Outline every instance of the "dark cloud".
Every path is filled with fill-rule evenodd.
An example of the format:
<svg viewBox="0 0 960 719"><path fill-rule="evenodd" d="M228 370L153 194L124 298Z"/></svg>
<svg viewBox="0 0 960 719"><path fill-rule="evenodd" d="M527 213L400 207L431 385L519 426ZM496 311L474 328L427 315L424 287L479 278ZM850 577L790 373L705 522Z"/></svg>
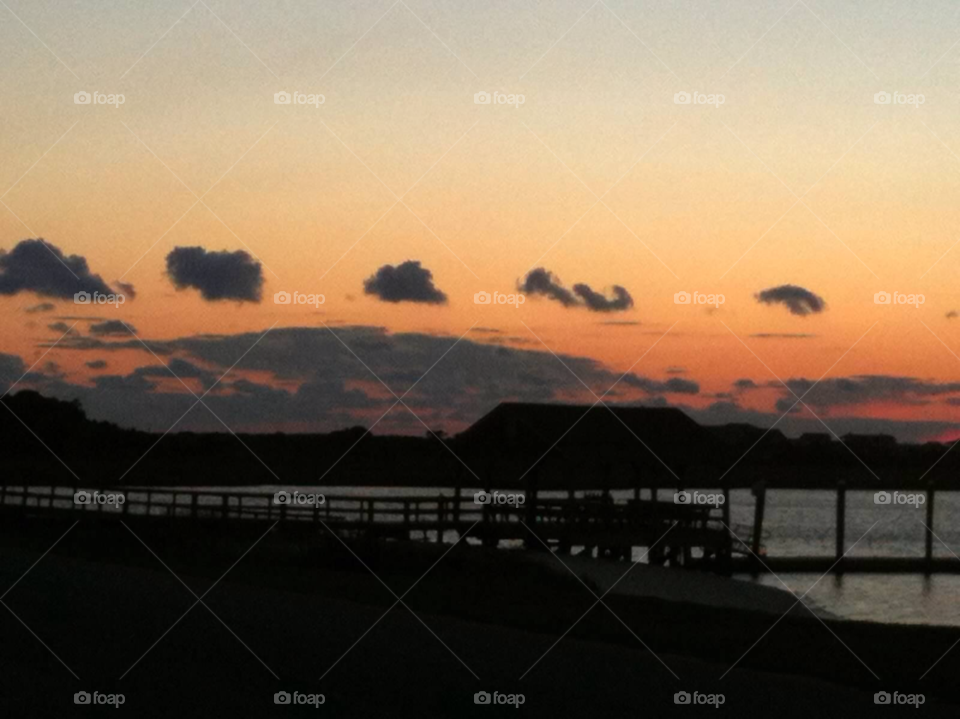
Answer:
<svg viewBox="0 0 960 719"><path fill-rule="evenodd" d="M26 308L25 313L37 313L53 311L55 309L55 305L51 303L40 303Z"/></svg>
<svg viewBox="0 0 960 719"><path fill-rule="evenodd" d="M544 268L536 268L528 273L525 279L518 287L520 291L530 295L540 295L559 302L565 306L570 307L578 305L577 297L571 291L567 289L548 271Z"/></svg>
<svg viewBox="0 0 960 719"><path fill-rule="evenodd" d="M802 316L819 313L825 309L827 303L820 297L807 289L789 284L763 290L754 295L758 302L769 304L781 304L787 307L792 314Z"/></svg>
<svg viewBox="0 0 960 719"><path fill-rule="evenodd" d="M422 267L419 261L409 260L397 266L385 265L379 268L376 273L364 281L365 294L375 296L383 301L395 303L402 302L412 302L430 304L445 304L448 296L434 286L432 272Z"/></svg>
<svg viewBox="0 0 960 719"><path fill-rule="evenodd" d="M618 285L612 286L613 299L608 299L605 295L595 292L586 284L580 283L573 286L574 293L581 297L587 308L592 311L607 312L624 311L634 306L634 300L626 289Z"/></svg>
<svg viewBox="0 0 960 719"><path fill-rule="evenodd" d="M0 395L5 394L9 389L11 385L23 376L26 370L26 367L20 356L0 353Z"/></svg>
<svg viewBox="0 0 960 719"><path fill-rule="evenodd" d="M960 382L943 383L904 376L870 375L858 376L826 379L818 382L803 378L794 378L787 380L786 385L809 406L820 408L859 405L880 402L911 406L928 405L934 398L952 394L960 394ZM769 386L778 387L784 392L784 399L790 403L796 399L777 382L771 382Z"/></svg>
<svg viewBox="0 0 960 719"><path fill-rule="evenodd" d="M90 334L98 336L120 336L127 337L137 332L136 328L129 324L118 320L109 320L93 324L89 328Z"/></svg>
<svg viewBox="0 0 960 719"><path fill-rule="evenodd" d="M741 391L746 390L755 389L759 386L751 379L747 378L742 378L737 380L732 384L736 389Z"/></svg>
<svg viewBox="0 0 960 719"><path fill-rule="evenodd" d="M57 322L47 325L47 328L52 331L64 335L68 334L75 335L79 334L72 326L67 324L64 322Z"/></svg>
<svg viewBox="0 0 960 719"><path fill-rule="evenodd" d="M671 366L666 368L665 373L672 375L677 375L686 374L687 371L686 368L677 366Z"/></svg>
<svg viewBox="0 0 960 719"><path fill-rule="evenodd" d="M85 363L86 367L91 369L98 370L106 368L109 364L104 360L100 359L98 360L90 361Z"/></svg>
<svg viewBox="0 0 960 719"><path fill-rule="evenodd" d="M481 334L500 334L501 330L493 328L481 327L475 327L469 331Z"/></svg>
<svg viewBox="0 0 960 719"><path fill-rule="evenodd" d="M199 289L203 299L208 301L229 300L260 302L263 280L261 264L244 251L209 251L199 247L176 247L166 257L167 274L178 290L189 288Z"/></svg>
<svg viewBox="0 0 960 719"><path fill-rule="evenodd" d="M953 319L957 318L960 314L955 310L951 310L953 311L950 311L945 315L947 319Z"/></svg>
<svg viewBox="0 0 960 719"><path fill-rule="evenodd" d="M134 285L129 283L125 283L120 281L116 281L116 285L125 296L131 299L136 299L136 291Z"/></svg>
<svg viewBox="0 0 960 719"><path fill-rule="evenodd" d="M767 412L744 408L731 401L718 401L703 409L680 407L693 419L705 425L718 425L732 423L745 423L766 429L774 427L773 433L779 431L788 437L796 438L806 433L823 433L827 431L817 419L799 405L784 418L784 413L797 399L792 397L792 401L783 400L777 412ZM892 420L870 417L837 416L828 419L829 427L841 437L850 434L867 435L886 434L894 436L901 442L923 442L942 436L946 433L960 429L960 425L953 422L932 420L928 421Z"/></svg>
<svg viewBox="0 0 960 719"><path fill-rule="evenodd" d="M70 299L77 293L84 291L90 293L113 294L113 290L99 276L90 272L85 258L78 255L65 256L59 248L41 239L24 239L10 251L0 250L0 295L13 295L23 291L34 292L42 296Z"/></svg>
<svg viewBox="0 0 960 719"><path fill-rule="evenodd" d="M589 285L582 283L574 284L572 291L563 286L560 280L543 267L532 269L518 286L519 291L535 296L543 296L560 303L566 307L584 307L591 311L600 312L612 312L628 310L634 306L633 298L626 289L618 285L612 287L613 298L609 299L604 295L593 290Z"/></svg>
<svg viewBox="0 0 960 719"><path fill-rule="evenodd" d="M416 386L403 400L430 425L456 432L506 400L533 402L581 401L591 405L596 399L567 368L581 378L599 396L620 380L622 373L586 356L560 355L561 363L549 352L513 344L511 337L498 335L458 337L411 333L392 334L383 328L350 326L334 328L294 327L223 336L195 336L158 341L143 339L170 368L161 365L135 338L111 341L105 337L64 338L67 349L96 351L97 358L110 349L139 349L145 364L124 375L97 376L94 387L46 380L44 392L66 399L79 399L93 418L164 432L185 413L196 400L186 393L170 371L183 378L194 377L206 388L242 359L203 401L235 431L273 431L280 427L298 431L324 431L375 422L396 400L371 382L373 372L399 395ZM700 390L696 383L678 378L660 380L629 373L615 387L617 401L636 403L674 394L692 395ZM177 426L177 431L224 431L223 426L208 412L190 412ZM402 412L392 412L377 425L377 432L423 432L418 421L401 420ZM493 344L488 340L502 340L511 344Z"/></svg>

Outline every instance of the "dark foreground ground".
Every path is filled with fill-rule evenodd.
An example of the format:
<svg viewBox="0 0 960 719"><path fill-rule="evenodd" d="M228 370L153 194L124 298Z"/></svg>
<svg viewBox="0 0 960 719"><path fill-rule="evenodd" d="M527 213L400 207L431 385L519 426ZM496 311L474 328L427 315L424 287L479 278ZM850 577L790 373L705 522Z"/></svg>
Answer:
<svg viewBox="0 0 960 719"><path fill-rule="evenodd" d="M19 579L72 523L7 523L0 527L0 594L7 592L0 607L0 716L41 717L92 715L152 717L282 717L305 714L344 717L487 717L491 715L553 717L685 717L689 715L759 717L959 716L960 696L956 683L960 654L951 652L923 681L916 681L960 636L954 629L829 622L827 628L798 607L753 647L777 618L768 614L616 596L604 600L624 623L599 604L579 620L596 600L580 582L529 564L510 554L459 545L426 575L399 605L383 615L397 599L361 564L361 560L400 596L439 558L445 547L351 544L359 559L335 540L271 532L240 560L263 532L263 527L182 529L172 525L130 525L132 529L83 520L18 583ZM872 695L879 690L926 693L921 709L875 706ZM125 703L120 709L74 705L77 691L124 694ZM324 694L321 708L274 705L277 691ZM474 705L477 691L524 694L521 708ZM722 707L674 705L676 691L724 694ZM187 587L200 596L240 558L235 568L198 603ZM155 552L186 584L174 577L143 543ZM719 678L746 652L736 669Z"/></svg>

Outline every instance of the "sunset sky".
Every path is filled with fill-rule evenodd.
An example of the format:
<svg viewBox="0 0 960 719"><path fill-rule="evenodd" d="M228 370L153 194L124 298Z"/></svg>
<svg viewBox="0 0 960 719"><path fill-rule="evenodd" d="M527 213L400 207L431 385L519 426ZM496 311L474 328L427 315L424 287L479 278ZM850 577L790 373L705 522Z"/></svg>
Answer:
<svg viewBox="0 0 960 719"><path fill-rule="evenodd" d="M960 8L953 3L782 1L673 3L581 2L282 2L61 3L7 0L0 16L0 383L5 388L32 369L16 387L81 401L93 417L162 432L188 409L209 385L240 361L176 430L303 431L372 424L396 401L374 375L400 396L427 374L373 431L424 432L426 425L455 432L504 400L596 402L581 379L599 395L630 370L606 400L683 405L702 421L749 421L768 426L796 401L808 384L827 376L778 428L796 431L834 431L887 431L910 441L960 436L960 316L960 184ZM262 278L259 299L204 299L201 286L235 286L238 254L199 268L200 280L174 283L168 258L188 247L248 255L247 270ZM416 261L446 302L392 301L364 286L382 267ZM121 307L76 305L71 287L79 281L54 255L79 256L110 289L136 288ZM568 304L528 291L520 307L475 304L477 292L514 293L536 267L572 293ZM580 282L612 301L619 285L633 306L597 311L572 290ZM19 260L14 248L29 238L45 238L47 261ZM275 304L280 291L325 295L321 307ZM681 291L724 295L720 307L674 303ZM123 105L75 104L81 91L123 95ZM274 103L280 91L323 95L323 105ZM874 303L881 292L923 295L923 305ZM523 95L520 105L475 103L477 92ZM722 105L676 103L682 92L722 96ZM126 322L137 336L100 326L106 319ZM912 104L875 102L884 91L895 99L914 94Z"/></svg>

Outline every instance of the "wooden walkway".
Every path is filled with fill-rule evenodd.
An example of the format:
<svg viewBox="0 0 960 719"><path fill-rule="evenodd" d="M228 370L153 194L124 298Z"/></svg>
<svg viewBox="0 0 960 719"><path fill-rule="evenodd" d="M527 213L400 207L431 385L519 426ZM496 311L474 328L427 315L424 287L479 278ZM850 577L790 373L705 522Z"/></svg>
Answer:
<svg viewBox="0 0 960 719"><path fill-rule="evenodd" d="M540 497L529 505L476 504L472 495L459 497L447 495L397 497L385 493L365 495L325 494L321 503L277 503L273 493L166 488L86 489L91 501L81 505L74 501L75 488L2 486L0 490L0 517L32 518L71 515L85 520L146 522L197 522L230 525L239 522L277 523L282 530L306 533L329 530L343 537L368 537L406 540L453 541L467 532L486 546L495 546L502 540L523 541L529 548L542 549L545 542L551 549L568 552L574 547L596 548L599 555L629 558L634 547L654 547L649 556L650 563L690 566L727 562L733 547L718 510L645 500L617 502L599 497L548 499ZM123 503L100 502L94 498L98 494L105 498L122 493Z"/></svg>

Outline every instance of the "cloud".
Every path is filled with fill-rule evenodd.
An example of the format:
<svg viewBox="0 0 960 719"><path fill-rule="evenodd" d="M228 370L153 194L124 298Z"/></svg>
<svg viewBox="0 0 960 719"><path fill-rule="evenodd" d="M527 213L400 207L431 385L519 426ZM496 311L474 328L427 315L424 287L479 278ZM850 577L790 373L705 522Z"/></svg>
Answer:
<svg viewBox="0 0 960 719"><path fill-rule="evenodd" d="M118 280L115 284L118 285L117 286L125 296L131 299L136 299L136 291L134 285L127 283L122 282Z"/></svg>
<svg viewBox="0 0 960 719"><path fill-rule="evenodd" d="M792 314L799 316L820 313L825 309L826 305L824 299L804 288L789 284L763 290L754 295L758 302L769 304L781 304L787 307Z"/></svg>
<svg viewBox="0 0 960 719"><path fill-rule="evenodd" d="M55 310L55 305L51 303L40 303L26 308L25 312L31 314L35 313L48 312Z"/></svg>
<svg viewBox="0 0 960 719"><path fill-rule="evenodd" d="M746 378L742 378L736 380L733 384L734 388L740 391L749 390L758 388L758 386L752 379Z"/></svg>
<svg viewBox="0 0 960 719"><path fill-rule="evenodd" d="M349 326L333 328L291 327L233 335L209 335L145 341L170 368L164 367L134 338L112 341L105 337L64 338L57 348L94 351L97 358L110 349L140 350L144 365L126 373L96 376L93 386L45 380L44 392L64 399L79 399L92 418L162 432L168 430L195 402L169 371L183 378L194 377L205 387L230 370L204 401L233 431L327 431L359 424L371 425L396 402L372 377L373 372L399 395L414 387L403 401L430 426L458 432L503 401L540 402L571 401L592 404L596 399L571 372L576 373L598 396L619 381L623 373L586 356L560 355L560 363L550 352L534 347L490 343L490 339L510 340L502 335L439 336L421 333L391 333L380 327ZM661 380L628 373L616 387L617 402L651 401L669 394L692 395L700 391L697 383L677 377ZM393 411L377 424L376 432L422 432L422 425L407 412ZM190 412L177 424L176 431L225 431L211 413Z"/></svg>
<svg viewBox="0 0 960 719"><path fill-rule="evenodd" d="M947 319L953 319L957 318L960 314L955 310L951 310L953 311L950 311L945 315Z"/></svg>
<svg viewBox="0 0 960 719"><path fill-rule="evenodd" d="M205 301L231 300L260 302L263 282L262 266L245 251L208 251L202 247L176 247L166 257L167 274L178 290L189 288L198 289Z"/></svg>
<svg viewBox="0 0 960 719"><path fill-rule="evenodd" d="M826 409L839 406L850 406L881 402L909 406L920 406L928 404L936 397L953 394L960 394L960 382L943 383L904 376L874 375L860 375L856 376L826 379L818 382L803 378L792 378L786 381L787 386L808 405ZM770 381L769 387L777 387L784 391L783 403L791 404L797 399L777 382Z"/></svg>
<svg viewBox="0 0 960 719"><path fill-rule="evenodd" d="M89 331L92 335L101 336L119 336L128 337L138 331L131 325L118 320L109 320L93 324L89 327Z"/></svg>
<svg viewBox="0 0 960 719"><path fill-rule="evenodd" d="M677 375L686 374L687 370L686 368L678 366L671 366L666 368L665 373L672 375Z"/></svg>
<svg viewBox="0 0 960 719"><path fill-rule="evenodd" d="M641 325L641 321L614 320L599 322L596 324L607 326L637 326Z"/></svg>
<svg viewBox="0 0 960 719"><path fill-rule="evenodd" d="M91 293L112 294L113 290L99 276L90 272L85 258L78 255L65 256L59 248L41 239L24 239L10 251L0 250L0 295L12 295L25 291L48 297L72 299L75 294L82 291Z"/></svg>
<svg viewBox="0 0 960 719"><path fill-rule="evenodd" d="M796 438L805 433L827 433L823 425L800 405L784 418L783 413L797 400L793 397L793 401L784 401L778 412L766 412L740 407L735 402L723 401L715 402L705 409L681 408L696 421L706 425L718 425L730 423L746 423L765 429L774 428L770 434L780 431L788 437ZM924 442L958 429L959 425L953 422L932 420L926 421L897 420L869 417L839 416L830 419L829 425L840 437L850 434L866 435L885 434L894 436L901 442Z"/></svg>
<svg viewBox="0 0 960 719"><path fill-rule="evenodd" d="M97 360L89 361L85 363L86 367L91 369L98 370L106 368L108 364L105 360L99 359Z"/></svg>
<svg viewBox="0 0 960 719"><path fill-rule="evenodd" d="M566 307L582 307L595 312L612 312L628 310L634 306L634 299L624 287L615 284L611 289L614 298L609 299L604 295L593 290L589 285L582 283L574 284L572 291L563 286L560 280L543 267L531 270L517 288L522 292L535 296L543 296L560 303Z"/></svg>
<svg viewBox="0 0 960 719"><path fill-rule="evenodd" d="M431 271L421 266L419 261L409 260L397 266L385 265L379 268L376 273L364 281L364 290L366 294L378 297L382 301L396 303L405 301L429 304L445 304L448 296L434 286Z"/></svg>
<svg viewBox="0 0 960 719"><path fill-rule="evenodd" d="M22 377L26 371L26 367L20 356L0 353L0 395L6 393L12 384Z"/></svg>
<svg viewBox="0 0 960 719"><path fill-rule="evenodd" d="M56 322L51 324L47 325L48 330L59 333L62 335L76 335L80 334L71 326L63 322Z"/></svg>
<svg viewBox="0 0 960 719"><path fill-rule="evenodd" d="M559 302L566 307L576 306L579 302L574 294L563 286L551 273L544 268L536 268L528 273L525 279L517 288L522 292L532 295L540 295Z"/></svg>
<svg viewBox="0 0 960 719"><path fill-rule="evenodd" d="M603 295L594 291L586 284L581 283L574 285L573 290L583 301L589 310L599 312L606 312L623 311L631 308L634 304L633 298L626 289L618 285L612 287L614 298L610 299Z"/></svg>

